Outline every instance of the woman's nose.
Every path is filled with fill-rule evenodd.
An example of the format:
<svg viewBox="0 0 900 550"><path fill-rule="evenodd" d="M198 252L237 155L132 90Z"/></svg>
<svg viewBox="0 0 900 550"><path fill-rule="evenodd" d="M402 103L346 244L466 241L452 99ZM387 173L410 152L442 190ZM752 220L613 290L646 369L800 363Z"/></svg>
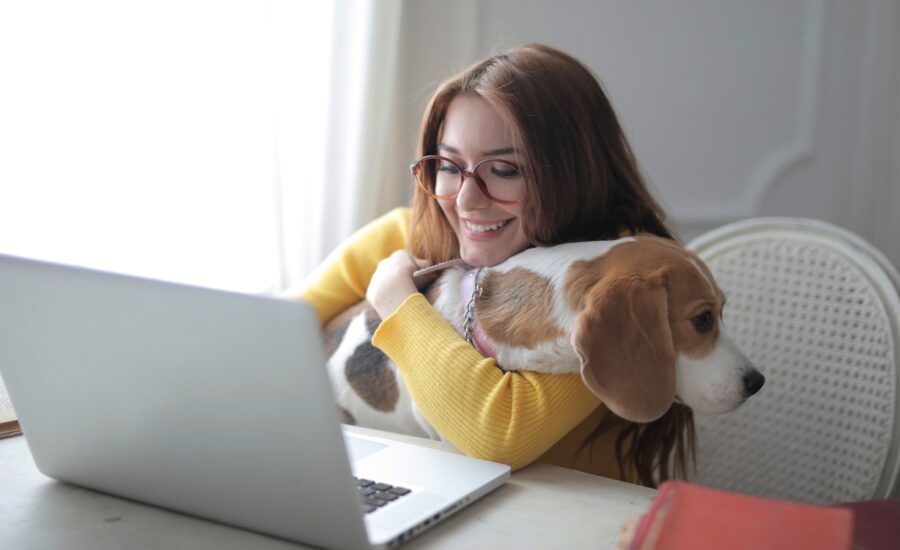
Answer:
<svg viewBox="0 0 900 550"><path fill-rule="evenodd" d="M456 201L458 208L464 211L469 211L490 206L491 202L489 197L487 197L481 189L476 180L476 176L472 175L468 175L464 179Z"/></svg>

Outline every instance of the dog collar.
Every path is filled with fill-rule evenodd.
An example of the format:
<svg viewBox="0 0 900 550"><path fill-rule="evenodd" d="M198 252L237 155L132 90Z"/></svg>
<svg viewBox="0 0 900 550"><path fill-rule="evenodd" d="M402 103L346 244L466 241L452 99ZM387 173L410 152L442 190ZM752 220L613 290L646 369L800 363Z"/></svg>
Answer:
<svg viewBox="0 0 900 550"><path fill-rule="evenodd" d="M496 358L496 352L477 322L475 315L475 302L477 297L481 295L482 291L478 278L482 268L478 267L468 270L462 277L460 284L460 289L462 300L465 305L465 315L463 335L467 342L474 346L484 357Z"/></svg>
<svg viewBox="0 0 900 550"><path fill-rule="evenodd" d="M431 273L439 271L442 271L451 267L461 267L470 268L466 262L460 258L443 262L424 268L418 270L413 273L413 280L419 286L422 281L422 277Z"/></svg>

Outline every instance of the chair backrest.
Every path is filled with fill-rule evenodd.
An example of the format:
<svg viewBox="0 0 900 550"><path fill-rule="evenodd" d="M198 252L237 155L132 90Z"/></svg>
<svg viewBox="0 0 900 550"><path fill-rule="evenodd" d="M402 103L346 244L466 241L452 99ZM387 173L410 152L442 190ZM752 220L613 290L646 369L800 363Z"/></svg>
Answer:
<svg viewBox="0 0 900 550"><path fill-rule="evenodd" d="M696 416L698 440L697 470L693 480L701 484L762 496L819 504L897 497L898 455L898 344L900 340L900 276L888 260L865 241L843 229L818 221L789 218L759 218L730 224L707 233L688 243L707 263L728 298L724 316L727 331L766 377L765 387L734 413L712 416Z"/></svg>

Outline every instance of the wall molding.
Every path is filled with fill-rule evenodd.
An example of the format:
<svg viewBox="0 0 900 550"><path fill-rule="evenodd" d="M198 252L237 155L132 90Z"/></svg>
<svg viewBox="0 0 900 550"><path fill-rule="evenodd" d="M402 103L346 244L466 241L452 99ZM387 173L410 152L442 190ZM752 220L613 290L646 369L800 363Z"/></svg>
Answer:
<svg viewBox="0 0 900 550"><path fill-rule="evenodd" d="M684 227L698 226L709 227L740 219L756 216L761 210L765 197L788 172L812 160L815 154L816 114L821 95L822 75L825 56L826 14L826 2L819 0L806 0L802 48L802 71L798 96L797 123L794 137L791 142L764 154L739 198L734 200L705 202L697 207L688 207L673 204L671 217Z"/></svg>
<svg viewBox="0 0 900 550"><path fill-rule="evenodd" d="M870 234L880 233L881 216L871 215L890 202L892 185L896 185L896 176L891 165L895 152L892 146L892 110L897 108L893 88L900 61L897 51L898 7L894 0L880 0L873 3L867 3L866 22L866 36L860 81L859 115L853 128L853 146L851 152L849 173L854 176L854 190L848 189L844 199L848 205L849 222L858 232ZM868 192L859 194L859 187L864 187Z"/></svg>

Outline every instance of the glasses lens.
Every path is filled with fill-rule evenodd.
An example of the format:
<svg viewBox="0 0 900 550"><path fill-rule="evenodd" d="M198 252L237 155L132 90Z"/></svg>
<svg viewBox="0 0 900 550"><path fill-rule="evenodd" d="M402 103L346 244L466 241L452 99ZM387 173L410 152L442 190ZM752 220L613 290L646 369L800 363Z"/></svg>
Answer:
<svg viewBox="0 0 900 550"><path fill-rule="evenodd" d="M526 191L525 181L518 167L513 163L501 160L488 160L479 165L475 174L484 182L489 195L495 200L516 202L524 198Z"/></svg>
<svg viewBox="0 0 900 550"><path fill-rule="evenodd" d="M457 192L460 186L461 177L460 174L460 168L451 162L445 159L435 158L427 158L419 161L416 172L417 183L427 191L441 198L454 196Z"/></svg>

